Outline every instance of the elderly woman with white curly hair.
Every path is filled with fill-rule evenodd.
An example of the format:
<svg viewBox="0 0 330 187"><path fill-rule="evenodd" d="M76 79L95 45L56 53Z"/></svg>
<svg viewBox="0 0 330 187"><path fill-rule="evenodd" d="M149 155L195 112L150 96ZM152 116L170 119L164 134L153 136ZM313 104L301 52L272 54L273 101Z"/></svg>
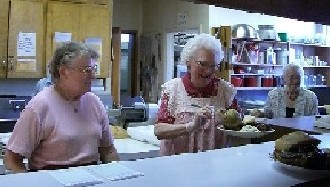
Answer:
<svg viewBox="0 0 330 187"><path fill-rule="evenodd" d="M267 118L290 118L300 116L307 116L316 115L318 112L318 100L314 92L300 87L301 73L301 68L297 65L291 64L284 67L283 71L284 87L275 88L268 93L268 97L264 108L265 114Z"/></svg>
<svg viewBox="0 0 330 187"><path fill-rule="evenodd" d="M216 77L215 73L223 55L220 40L208 34L200 34L189 40L185 46L181 54L181 61L187 65L187 74L180 78L175 78L163 84L162 87L161 102L157 121L155 125L155 135L161 140L160 151L160 155L171 155L189 152L195 152L213 149L222 147L224 142L223 134L215 128L219 125L222 121L212 118L212 111L221 108L227 108L232 105L236 91L233 86L229 83Z"/></svg>

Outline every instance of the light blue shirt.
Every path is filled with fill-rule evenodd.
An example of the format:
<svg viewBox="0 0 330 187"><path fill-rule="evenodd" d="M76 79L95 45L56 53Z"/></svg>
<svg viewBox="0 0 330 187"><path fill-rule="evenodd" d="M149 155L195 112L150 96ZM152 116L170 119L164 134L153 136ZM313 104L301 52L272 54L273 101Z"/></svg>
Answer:
<svg viewBox="0 0 330 187"><path fill-rule="evenodd" d="M50 78L47 77L45 78L40 79L36 85L36 90L35 95L37 95L37 93L38 93L46 87L48 87L53 84Z"/></svg>

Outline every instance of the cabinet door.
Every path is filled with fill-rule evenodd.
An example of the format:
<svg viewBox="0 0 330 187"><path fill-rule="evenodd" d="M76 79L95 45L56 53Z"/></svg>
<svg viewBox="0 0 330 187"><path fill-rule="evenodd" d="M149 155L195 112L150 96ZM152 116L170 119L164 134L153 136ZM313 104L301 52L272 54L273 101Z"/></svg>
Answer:
<svg viewBox="0 0 330 187"><path fill-rule="evenodd" d="M68 3L60 2L49 2L48 4L47 17L47 35L46 33L47 38L46 57L47 61L50 60L56 47L56 43L54 39L55 33L55 32L66 33L71 33L72 35L71 40L74 41L79 41L81 40L79 35L80 23L80 7L81 6Z"/></svg>
<svg viewBox="0 0 330 187"><path fill-rule="evenodd" d="M44 73L45 66L44 59L44 46L44 5L42 2L30 1L26 1L12 0L11 2L9 24L8 47L8 78L39 78L43 77Z"/></svg>
<svg viewBox="0 0 330 187"><path fill-rule="evenodd" d="M105 78L109 77L109 64L111 63L110 40L110 34L111 36L110 30L111 26L110 17L110 11L109 6L105 5L81 5L81 24L80 35L84 42L89 38L93 38L95 42L102 45L95 45L97 46L101 46L101 50L99 51L100 55L99 64L100 68L98 69L98 73L97 78Z"/></svg>
<svg viewBox="0 0 330 187"><path fill-rule="evenodd" d="M0 64L0 78L4 78L6 77L7 61L7 49L8 27L8 23L9 5L9 0L3 0L1 1L0 2L0 34Z"/></svg>

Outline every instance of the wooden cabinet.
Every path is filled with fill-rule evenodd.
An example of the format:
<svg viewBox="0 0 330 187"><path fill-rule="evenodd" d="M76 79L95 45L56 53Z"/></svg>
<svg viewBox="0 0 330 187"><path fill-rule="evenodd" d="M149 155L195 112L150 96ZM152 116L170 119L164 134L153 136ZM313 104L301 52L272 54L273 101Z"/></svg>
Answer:
<svg viewBox="0 0 330 187"><path fill-rule="evenodd" d="M111 48L110 43L111 29L110 14L109 7L104 5L83 5L81 11L81 31L80 35L83 40L89 38L100 38L102 41L102 47L100 63L100 73L97 77L105 78L109 77L109 70L111 59Z"/></svg>
<svg viewBox="0 0 330 187"><path fill-rule="evenodd" d="M9 21L8 46L7 69L7 78L39 78L43 77L44 73L45 66L44 49L44 23L45 5L43 2L35 1L30 1L10 0Z"/></svg>
<svg viewBox="0 0 330 187"><path fill-rule="evenodd" d="M43 77L45 67L44 64L44 14L45 8L44 3L36 1L2 0L0 3L0 55L1 61L0 78L39 78ZM19 45L18 42L27 35L30 36L30 35L34 36L32 41L29 42L29 49L32 53L22 53L26 46ZM27 37L24 39L32 39ZM18 50L19 46L22 50Z"/></svg>
<svg viewBox="0 0 330 187"><path fill-rule="evenodd" d="M46 60L50 60L56 47L56 45L54 42L55 31L56 32L72 33L72 37L71 40L75 41L79 41L80 16L79 17L80 11L80 7L74 4L58 2L49 2L47 6L47 18L46 47Z"/></svg>
<svg viewBox="0 0 330 187"><path fill-rule="evenodd" d="M4 78L6 77L7 63L7 47L8 39L7 41L8 35L8 22L9 4L9 0L1 0L0 3L0 45L0 64L1 62L0 69L0 78Z"/></svg>
<svg viewBox="0 0 330 187"><path fill-rule="evenodd" d="M74 41L86 42L86 39L98 40L96 41L100 42L101 40L100 63L99 74L96 76L99 78L105 78L109 77L109 66L111 59L110 39L111 35L111 30L110 5L103 5L81 4L74 4L62 2L48 2L47 23L47 47L46 58L50 59L56 47L56 43L54 40L54 36L55 32L69 33L73 34L71 40Z"/></svg>
<svg viewBox="0 0 330 187"><path fill-rule="evenodd" d="M43 78L46 74L46 64L51 58L56 46L54 40L55 32L71 33L71 40L84 42L88 39L98 40L101 45L99 45L101 58L99 60L98 78L105 78L109 77L109 69L111 61L111 45L110 47L111 30L112 0L96 0L72 1L66 2L51 0L0 0L0 7L0 78Z"/></svg>

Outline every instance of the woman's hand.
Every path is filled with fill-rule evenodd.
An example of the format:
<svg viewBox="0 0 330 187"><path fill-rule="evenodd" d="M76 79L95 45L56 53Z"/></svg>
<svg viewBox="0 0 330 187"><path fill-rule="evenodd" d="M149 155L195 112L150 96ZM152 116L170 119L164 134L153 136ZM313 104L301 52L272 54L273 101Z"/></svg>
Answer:
<svg viewBox="0 0 330 187"><path fill-rule="evenodd" d="M214 107L212 106L207 105L203 107L201 107L194 113L194 117L193 121L186 124L186 127L187 131L192 132L196 130L200 127L206 124L211 120L213 115L214 115Z"/></svg>

